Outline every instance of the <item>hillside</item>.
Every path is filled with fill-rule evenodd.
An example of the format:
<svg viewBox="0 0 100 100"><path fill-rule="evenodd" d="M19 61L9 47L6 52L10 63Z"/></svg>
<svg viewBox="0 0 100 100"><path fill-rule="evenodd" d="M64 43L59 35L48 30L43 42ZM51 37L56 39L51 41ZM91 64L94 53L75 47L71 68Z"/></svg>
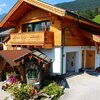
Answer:
<svg viewBox="0 0 100 100"><path fill-rule="evenodd" d="M97 15L93 20L94 22L95 20L95 22L100 24L100 15Z"/></svg>
<svg viewBox="0 0 100 100"><path fill-rule="evenodd" d="M72 2L66 2L54 5L56 6L64 9L71 10L86 18L91 19L93 19L96 15L100 14L100 0L76 0Z"/></svg>
<svg viewBox="0 0 100 100"><path fill-rule="evenodd" d="M56 6L64 9L77 10L83 10L91 8L93 9L94 8L100 8L100 0L75 0L77 1L70 2L66 2L54 5Z"/></svg>

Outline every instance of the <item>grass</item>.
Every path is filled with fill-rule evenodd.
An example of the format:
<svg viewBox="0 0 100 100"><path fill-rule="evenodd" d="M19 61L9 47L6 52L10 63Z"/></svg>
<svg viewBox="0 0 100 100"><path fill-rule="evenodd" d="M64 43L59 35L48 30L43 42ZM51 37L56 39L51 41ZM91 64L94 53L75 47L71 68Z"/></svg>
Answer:
<svg viewBox="0 0 100 100"><path fill-rule="evenodd" d="M100 15L97 15L93 20L94 22L95 20L95 22L100 24Z"/></svg>

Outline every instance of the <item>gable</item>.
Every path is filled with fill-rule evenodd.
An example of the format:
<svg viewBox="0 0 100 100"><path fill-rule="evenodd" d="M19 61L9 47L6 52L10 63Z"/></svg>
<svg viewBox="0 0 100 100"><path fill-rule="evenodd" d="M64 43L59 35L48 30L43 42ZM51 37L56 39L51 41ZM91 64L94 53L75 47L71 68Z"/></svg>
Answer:
<svg viewBox="0 0 100 100"><path fill-rule="evenodd" d="M65 14L65 10L54 6L40 1L41 0L23 0L26 2L30 4L45 10L53 13L60 16L64 16Z"/></svg>
<svg viewBox="0 0 100 100"><path fill-rule="evenodd" d="M41 8L41 9L55 14L59 16L64 16L65 14L65 10L58 8L53 6L37 0L19 0L15 5L5 17L0 24L0 27L4 27L2 28L9 27L16 26L16 22L29 10L33 9L35 7Z"/></svg>
<svg viewBox="0 0 100 100"><path fill-rule="evenodd" d="M51 15L50 14L50 13L46 11L36 7L32 8L34 9L29 10L22 16L18 22L18 24L22 24L27 23L36 22L40 21L49 20Z"/></svg>

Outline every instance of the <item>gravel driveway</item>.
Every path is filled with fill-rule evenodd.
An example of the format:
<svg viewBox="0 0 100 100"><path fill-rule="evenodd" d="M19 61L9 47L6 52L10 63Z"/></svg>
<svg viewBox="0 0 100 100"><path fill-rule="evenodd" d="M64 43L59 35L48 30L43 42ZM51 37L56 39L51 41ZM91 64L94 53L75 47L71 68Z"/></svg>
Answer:
<svg viewBox="0 0 100 100"><path fill-rule="evenodd" d="M58 100L100 100L100 75L95 76L97 75L96 74L92 75L85 73L71 77L67 78L66 80L69 88L66 88L65 90L65 94Z"/></svg>

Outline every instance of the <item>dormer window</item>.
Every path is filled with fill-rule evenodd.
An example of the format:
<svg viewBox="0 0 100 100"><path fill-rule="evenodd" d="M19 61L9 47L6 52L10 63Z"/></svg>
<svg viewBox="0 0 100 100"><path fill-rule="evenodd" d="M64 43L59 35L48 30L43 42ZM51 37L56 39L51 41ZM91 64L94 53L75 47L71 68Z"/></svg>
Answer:
<svg viewBox="0 0 100 100"><path fill-rule="evenodd" d="M43 22L38 22L25 24L22 25L22 32L34 32L45 31L43 30L47 31L50 30L50 21L41 21Z"/></svg>

